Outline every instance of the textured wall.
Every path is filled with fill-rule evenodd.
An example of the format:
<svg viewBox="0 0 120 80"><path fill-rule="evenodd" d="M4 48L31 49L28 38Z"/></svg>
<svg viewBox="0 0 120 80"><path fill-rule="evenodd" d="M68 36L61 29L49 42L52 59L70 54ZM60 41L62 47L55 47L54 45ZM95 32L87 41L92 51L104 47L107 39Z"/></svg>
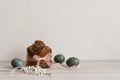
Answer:
<svg viewBox="0 0 120 80"><path fill-rule="evenodd" d="M91 59L120 59L120 0L0 0L0 53L0 60L8 60L13 58L16 57L20 58L25 59L26 55L26 48L36 40L40 39L41 40L45 41L47 45L51 46L53 49L53 53L54 55L58 53L64 54L66 57L75 56L79 57L79 58L84 60Z"/></svg>

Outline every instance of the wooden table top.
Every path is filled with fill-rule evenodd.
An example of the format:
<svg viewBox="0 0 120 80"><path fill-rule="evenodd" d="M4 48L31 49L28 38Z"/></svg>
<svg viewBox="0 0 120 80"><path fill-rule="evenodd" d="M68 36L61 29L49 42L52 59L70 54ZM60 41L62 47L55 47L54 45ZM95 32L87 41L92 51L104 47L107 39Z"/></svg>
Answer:
<svg viewBox="0 0 120 80"><path fill-rule="evenodd" d="M0 80L120 80L120 61L114 60L109 61L101 60L97 61L91 60L92 61L87 60L83 60L79 63L81 64L76 68L59 68L47 69L47 71L52 73L51 76L52 77L46 76L39 76L32 74L26 74L22 71L20 71L18 70L13 76L9 76L9 74L12 69L10 62L11 61L0 61Z"/></svg>

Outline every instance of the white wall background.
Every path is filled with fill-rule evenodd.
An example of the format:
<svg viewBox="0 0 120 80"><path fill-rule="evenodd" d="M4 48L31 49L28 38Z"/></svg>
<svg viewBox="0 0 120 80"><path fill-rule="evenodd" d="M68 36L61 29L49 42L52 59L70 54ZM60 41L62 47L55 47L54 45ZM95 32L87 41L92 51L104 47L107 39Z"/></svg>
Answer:
<svg viewBox="0 0 120 80"><path fill-rule="evenodd" d="M71 56L76 56L82 60L95 60L100 60L104 59L111 60L119 60L120 58L120 0L0 0L0 60L8 60L17 57L23 59L25 59L26 55L26 48L34 42L34 40L42 40L53 49L53 55L60 53L65 55L67 58Z"/></svg>

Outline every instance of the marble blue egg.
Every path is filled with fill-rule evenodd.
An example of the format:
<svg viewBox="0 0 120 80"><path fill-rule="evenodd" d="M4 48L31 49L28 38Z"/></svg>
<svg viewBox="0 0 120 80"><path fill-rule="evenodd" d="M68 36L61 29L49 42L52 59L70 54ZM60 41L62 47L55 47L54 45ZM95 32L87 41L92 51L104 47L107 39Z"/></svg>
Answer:
<svg viewBox="0 0 120 80"><path fill-rule="evenodd" d="M79 65L80 61L78 58L74 57L70 57L66 62L66 63L69 67L74 66L75 66Z"/></svg>
<svg viewBox="0 0 120 80"><path fill-rule="evenodd" d="M24 61L18 58L14 58L11 62L12 67L15 67L24 66Z"/></svg>

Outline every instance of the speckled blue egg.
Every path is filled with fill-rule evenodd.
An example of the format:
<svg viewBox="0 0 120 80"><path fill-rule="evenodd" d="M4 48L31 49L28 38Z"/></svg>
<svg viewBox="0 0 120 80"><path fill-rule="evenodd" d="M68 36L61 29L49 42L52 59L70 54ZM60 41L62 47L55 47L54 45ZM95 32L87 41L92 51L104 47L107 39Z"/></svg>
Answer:
<svg viewBox="0 0 120 80"><path fill-rule="evenodd" d="M60 54L58 54L54 57L54 61L57 63L62 63L66 60L65 59L64 55Z"/></svg>
<svg viewBox="0 0 120 80"><path fill-rule="evenodd" d="M74 57L70 57L66 62L66 63L69 67L79 65L80 62L78 58Z"/></svg>
<svg viewBox="0 0 120 80"><path fill-rule="evenodd" d="M24 66L24 61L18 58L14 58L11 62L11 65L14 67Z"/></svg>

